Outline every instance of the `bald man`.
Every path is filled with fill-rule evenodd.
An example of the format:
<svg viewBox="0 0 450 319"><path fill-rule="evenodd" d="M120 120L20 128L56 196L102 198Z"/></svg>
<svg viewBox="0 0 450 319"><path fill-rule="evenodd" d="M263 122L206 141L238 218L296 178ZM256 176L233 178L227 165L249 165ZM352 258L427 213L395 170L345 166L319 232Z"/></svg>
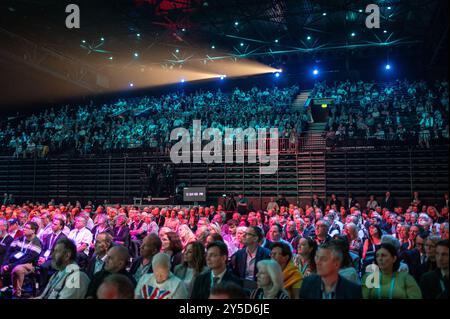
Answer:
<svg viewBox="0 0 450 319"><path fill-rule="evenodd" d="M129 258L129 253L127 248L123 246L114 246L108 250L105 261L104 269L101 271L95 274L89 286L86 298L91 298L95 299L97 296L97 291L100 286L106 278L112 274L120 274L124 275L130 279L134 287L136 286L136 282L132 275L126 270Z"/></svg>
<svg viewBox="0 0 450 319"><path fill-rule="evenodd" d="M134 286L130 279L126 276L121 274L112 274L105 278L103 282L100 286L97 291L97 299L134 299Z"/></svg>

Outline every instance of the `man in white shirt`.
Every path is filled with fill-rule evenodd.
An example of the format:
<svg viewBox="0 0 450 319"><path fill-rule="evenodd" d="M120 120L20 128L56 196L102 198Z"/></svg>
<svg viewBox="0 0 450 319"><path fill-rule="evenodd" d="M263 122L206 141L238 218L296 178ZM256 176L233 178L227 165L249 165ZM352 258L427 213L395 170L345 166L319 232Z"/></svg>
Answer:
<svg viewBox="0 0 450 319"><path fill-rule="evenodd" d="M73 241L76 245L77 251L77 262L80 267L83 268L85 267L88 259L89 251L89 246L92 241L93 236L90 230L86 228L87 220L85 216L79 215L81 216L76 217L75 222L75 227L69 234L68 238Z"/></svg>

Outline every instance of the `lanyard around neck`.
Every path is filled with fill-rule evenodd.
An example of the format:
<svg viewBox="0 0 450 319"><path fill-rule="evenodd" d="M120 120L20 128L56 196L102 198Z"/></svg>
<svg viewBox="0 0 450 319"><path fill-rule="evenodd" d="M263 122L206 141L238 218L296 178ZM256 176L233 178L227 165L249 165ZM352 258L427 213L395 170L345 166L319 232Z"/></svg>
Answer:
<svg viewBox="0 0 450 319"><path fill-rule="evenodd" d="M396 277L395 271L392 275L391 279L389 292L388 297L388 299L393 299L393 293L395 285ZM382 279L382 272L380 272L380 277L379 288L377 288L377 293L378 299L382 299L381 297Z"/></svg>

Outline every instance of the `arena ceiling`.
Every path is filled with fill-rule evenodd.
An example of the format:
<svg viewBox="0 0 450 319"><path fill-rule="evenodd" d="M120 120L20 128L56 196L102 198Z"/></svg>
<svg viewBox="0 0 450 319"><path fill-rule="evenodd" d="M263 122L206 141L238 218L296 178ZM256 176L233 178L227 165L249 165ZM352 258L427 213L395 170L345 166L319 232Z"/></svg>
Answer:
<svg viewBox="0 0 450 319"><path fill-rule="evenodd" d="M329 57L354 52L367 56L379 54L380 50L400 50L404 52L414 52L423 57L424 63L433 64L448 51L448 0L368 1L319 0L315 1L285 0L72 0L2 0L0 4L0 37L2 44L0 51L0 65L20 65L16 75L23 78L23 70L28 68L76 85L83 91L94 92L102 85L100 74L106 78L113 73L132 67L182 68L189 63L207 64L222 59L254 59L280 68L288 61L299 61L305 56ZM67 29L65 25L66 16L65 7L72 2L78 4L81 12L81 29ZM368 29L365 25L366 16L365 7L373 2L380 7L380 29Z"/></svg>

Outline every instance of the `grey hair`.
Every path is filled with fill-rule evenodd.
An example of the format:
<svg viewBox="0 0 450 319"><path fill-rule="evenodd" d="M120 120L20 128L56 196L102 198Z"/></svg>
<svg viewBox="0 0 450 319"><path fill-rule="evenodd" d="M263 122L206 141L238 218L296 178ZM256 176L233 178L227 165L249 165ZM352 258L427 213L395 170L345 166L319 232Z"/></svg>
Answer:
<svg viewBox="0 0 450 319"><path fill-rule="evenodd" d="M153 270L156 266L160 265L165 267L168 269L170 269L171 264L169 255L165 253L157 253L152 259L152 266Z"/></svg>
<svg viewBox="0 0 450 319"><path fill-rule="evenodd" d="M396 250L398 251L400 248L400 243L398 239L391 235L382 235L381 240L381 244L390 244L395 247Z"/></svg>

